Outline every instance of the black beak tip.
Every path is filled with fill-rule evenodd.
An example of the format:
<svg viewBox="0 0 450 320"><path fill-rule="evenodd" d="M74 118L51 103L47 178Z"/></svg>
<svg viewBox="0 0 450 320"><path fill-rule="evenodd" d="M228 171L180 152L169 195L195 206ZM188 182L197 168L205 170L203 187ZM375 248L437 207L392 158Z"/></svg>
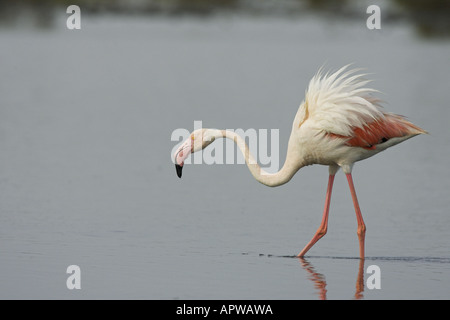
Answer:
<svg viewBox="0 0 450 320"><path fill-rule="evenodd" d="M177 164L175 164L177 175L180 179L182 176L182 166L181 166Z"/></svg>

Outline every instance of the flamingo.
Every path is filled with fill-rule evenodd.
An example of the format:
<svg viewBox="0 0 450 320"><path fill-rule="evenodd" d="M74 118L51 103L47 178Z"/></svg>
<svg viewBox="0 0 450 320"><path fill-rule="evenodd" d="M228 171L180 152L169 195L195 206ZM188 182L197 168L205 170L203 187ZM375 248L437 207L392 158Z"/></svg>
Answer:
<svg viewBox="0 0 450 320"><path fill-rule="evenodd" d="M322 220L320 225L310 242L299 252L298 257L303 257L313 245L327 233L330 202L335 174L341 168L347 179L356 215L360 260L365 258L364 248L366 229L358 201L352 176L352 169L355 162L371 157L378 153L417 135L428 133L402 116L384 111L380 100L372 95L380 91L365 86L371 81L364 78L367 74L359 73L360 69L349 69L347 65L334 72L324 73L322 67L312 78L294 119L288 145L285 163L277 173L268 173L261 168L251 153L243 138L232 131L205 128L194 130L175 152L174 159L177 175L181 178L184 161L192 153L202 150L218 138L225 138L233 140L243 154L249 170L255 179L266 186L275 187L287 183L301 167L315 164L326 165L329 169L328 183Z"/></svg>

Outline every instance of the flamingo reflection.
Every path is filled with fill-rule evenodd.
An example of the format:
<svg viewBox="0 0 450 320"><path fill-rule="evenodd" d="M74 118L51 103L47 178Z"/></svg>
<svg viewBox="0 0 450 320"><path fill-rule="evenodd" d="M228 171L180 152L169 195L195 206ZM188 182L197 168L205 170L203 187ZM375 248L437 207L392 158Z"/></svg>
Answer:
<svg viewBox="0 0 450 320"><path fill-rule="evenodd" d="M308 279L312 281L315 287L318 292L319 299L323 300L327 300L327 292L326 285L327 287L326 279L324 275L315 271L315 269L311 263L303 257L298 257L300 263L304 270L309 274ZM363 294L364 290L364 259L359 259L359 264L356 283L355 290L354 299L358 300L364 298Z"/></svg>

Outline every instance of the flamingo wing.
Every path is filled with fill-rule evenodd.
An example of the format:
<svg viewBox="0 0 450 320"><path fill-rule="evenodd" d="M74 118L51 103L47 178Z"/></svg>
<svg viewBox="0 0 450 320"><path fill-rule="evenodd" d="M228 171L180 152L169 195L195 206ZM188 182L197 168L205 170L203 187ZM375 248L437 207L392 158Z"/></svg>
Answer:
<svg viewBox="0 0 450 320"><path fill-rule="evenodd" d="M425 133L425 131L408 121L404 117L394 114L384 114L384 117L365 124L363 127L353 127L351 136L342 136L331 133L328 135L347 139L346 144L353 147L360 147L371 150L375 149L377 145L385 142L392 138L398 138L421 133Z"/></svg>
<svg viewBox="0 0 450 320"><path fill-rule="evenodd" d="M403 116L384 112L379 100L371 95L375 90L364 86L370 81L363 79L364 74L358 74L356 69L344 72L347 65L334 73L322 75L321 71L313 77L306 93L305 101L301 106L298 113L299 127L307 120L314 120L315 127L325 133L328 137L345 139L346 144L353 147L361 147L367 149L375 149L376 145L396 137L403 137L426 132L408 121Z"/></svg>

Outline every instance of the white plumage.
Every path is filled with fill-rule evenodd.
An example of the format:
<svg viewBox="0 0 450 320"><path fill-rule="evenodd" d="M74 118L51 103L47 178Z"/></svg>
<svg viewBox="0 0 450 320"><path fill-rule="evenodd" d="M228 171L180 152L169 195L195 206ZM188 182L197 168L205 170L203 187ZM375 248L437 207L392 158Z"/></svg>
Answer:
<svg viewBox="0 0 450 320"><path fill-rule="evenodd" d="M362 128L366 123L383 117L383 114L378 100L371 96L372 93L379 91L364 86L371 81L362 78L367 74L357 74L350 76L360 70L355 69L344 72L348 66L345 66L332 74L325 74L320 70L312 79L309 84L305 97L305 102L302 107L308 109L309 117L317 122L319 127L328 132L332 132L339 135L348 136L352 134L352 128L357 127ZM303 112L301 106L298 112Z"/></svg>

